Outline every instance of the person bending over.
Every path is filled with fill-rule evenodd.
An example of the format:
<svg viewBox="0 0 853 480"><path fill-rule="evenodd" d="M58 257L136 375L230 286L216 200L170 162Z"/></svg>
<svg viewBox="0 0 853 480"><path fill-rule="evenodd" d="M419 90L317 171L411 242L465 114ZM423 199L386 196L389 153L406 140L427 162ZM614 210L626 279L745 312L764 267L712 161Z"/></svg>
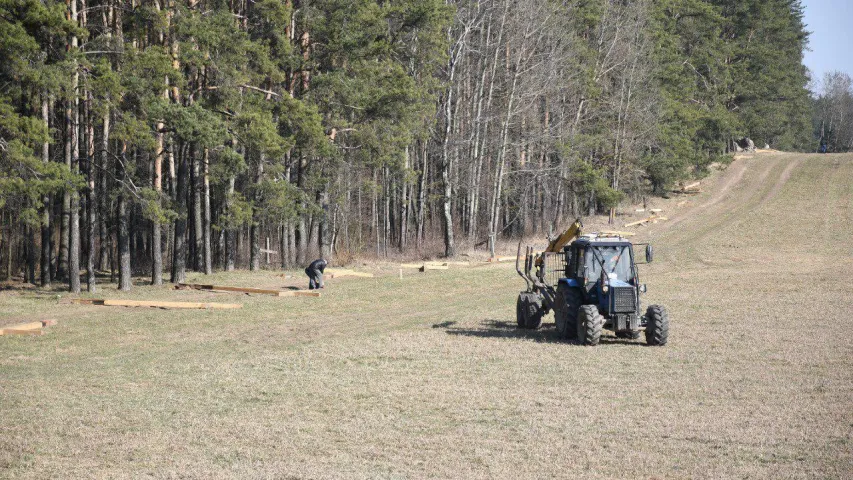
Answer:
<svg viewBox="0 0 853 480"><path fill-rule="evenodd" d="M323 273L328 264L326 260L321 258L313 261L305 270L306 275L309 277L309 290L324 288Z"/></svg>

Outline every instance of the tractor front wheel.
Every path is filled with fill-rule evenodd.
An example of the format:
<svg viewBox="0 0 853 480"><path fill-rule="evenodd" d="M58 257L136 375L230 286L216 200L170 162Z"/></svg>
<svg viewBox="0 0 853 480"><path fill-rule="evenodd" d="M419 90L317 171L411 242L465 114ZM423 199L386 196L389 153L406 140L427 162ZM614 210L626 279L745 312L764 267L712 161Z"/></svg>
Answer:
<svg viewBox="0 0 853 480"><path fill-rule="evenodd" d="M544 311L541 300L537 294L529 292L521 292L518 297L516 310L517 316L517 322L518 328L529 329L536 329L540 327Z"/></svg>
<svg viewBox="0 0 853 480"><path fill-rule="evenodd" d="M651 346L665 346L668 340L669 321L667 313L663 306L655 305L650 305L647 310L646 315L647 326L645 331L646 343Z"/></svg>
<svg viewBox="0 0 853 480"><path fill-rule="evenodd" d="M597 305L583 305L578 312L577 323L577 334L578 342L582 345L596 346L599 343L602 331L604 320L598 310Z"/></svg>
<svg viewBox="0 0 853 480"><path fill-rule="evenodd" d="M578 311L582 303L582 295L579 289L567 286L561 283L558 287L555 309L555 319L556 329L560 338L568 340L575 338L577 334L577 321Z"/></svg>

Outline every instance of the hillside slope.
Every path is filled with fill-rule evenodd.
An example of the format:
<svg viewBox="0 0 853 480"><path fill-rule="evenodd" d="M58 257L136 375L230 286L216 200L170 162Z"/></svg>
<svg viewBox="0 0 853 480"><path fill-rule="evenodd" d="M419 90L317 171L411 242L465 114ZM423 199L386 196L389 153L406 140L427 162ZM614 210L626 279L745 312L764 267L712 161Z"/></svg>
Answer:
<svg viewBox="0 0 853 480"><path fill-rule="evenodd" d="M0 338L0 475L26 478L108 476L298 478L530 478L565 477L588 478L850 478L853 474L853 349L850 342L853 314L850 280L853 265L853 155L764 154L738 160L714 178L694 204L671 215L671 220L638 230L656 245L657 259L640 271L649 288L646 301L667 305L672 319L671 344L661 349L607 336L599 347L581 347L557 341L550 316L540 331L520 331L514 328L514 300L523 283L508 264L398 275L396 269L376 279L331 280L321 299L251 297L138 286L129 297L244 302L240 312L171 311L62 305L44 292L0 292L0 318L52 316L61 322L42 337ZM270 273L235 272L206 278L213 283L280 286L282 279ZM105 288L106 297L128 296Z"/></svg>

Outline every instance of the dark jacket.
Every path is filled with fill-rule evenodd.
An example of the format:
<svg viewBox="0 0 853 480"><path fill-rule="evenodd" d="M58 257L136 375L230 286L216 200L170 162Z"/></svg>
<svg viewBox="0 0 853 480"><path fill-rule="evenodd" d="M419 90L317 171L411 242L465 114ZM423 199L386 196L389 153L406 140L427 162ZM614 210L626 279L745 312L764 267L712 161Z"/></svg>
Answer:
<svg viewBox="0 0 853 480"><path fill-rule="evenodd" d="M307 269L310 270L318 270L322 273L326 267L327 266L327 262L323 259L317 259L310 264Z"/></svg>

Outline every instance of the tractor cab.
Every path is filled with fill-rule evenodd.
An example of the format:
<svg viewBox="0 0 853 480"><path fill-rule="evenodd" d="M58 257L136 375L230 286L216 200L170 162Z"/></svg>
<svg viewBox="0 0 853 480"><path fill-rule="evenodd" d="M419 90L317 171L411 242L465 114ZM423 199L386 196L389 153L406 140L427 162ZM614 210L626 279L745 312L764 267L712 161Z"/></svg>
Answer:
<svg viewBox="0 0 853 480"><path fill-rule="evenodd" d="M638 276L633 254L633 246L630 242L618 240L592 238L584 237L565 247L566 268L564 281L571 281L570 286L582 286L589 290L597 286L618 286L637 285Z"/></svg>

